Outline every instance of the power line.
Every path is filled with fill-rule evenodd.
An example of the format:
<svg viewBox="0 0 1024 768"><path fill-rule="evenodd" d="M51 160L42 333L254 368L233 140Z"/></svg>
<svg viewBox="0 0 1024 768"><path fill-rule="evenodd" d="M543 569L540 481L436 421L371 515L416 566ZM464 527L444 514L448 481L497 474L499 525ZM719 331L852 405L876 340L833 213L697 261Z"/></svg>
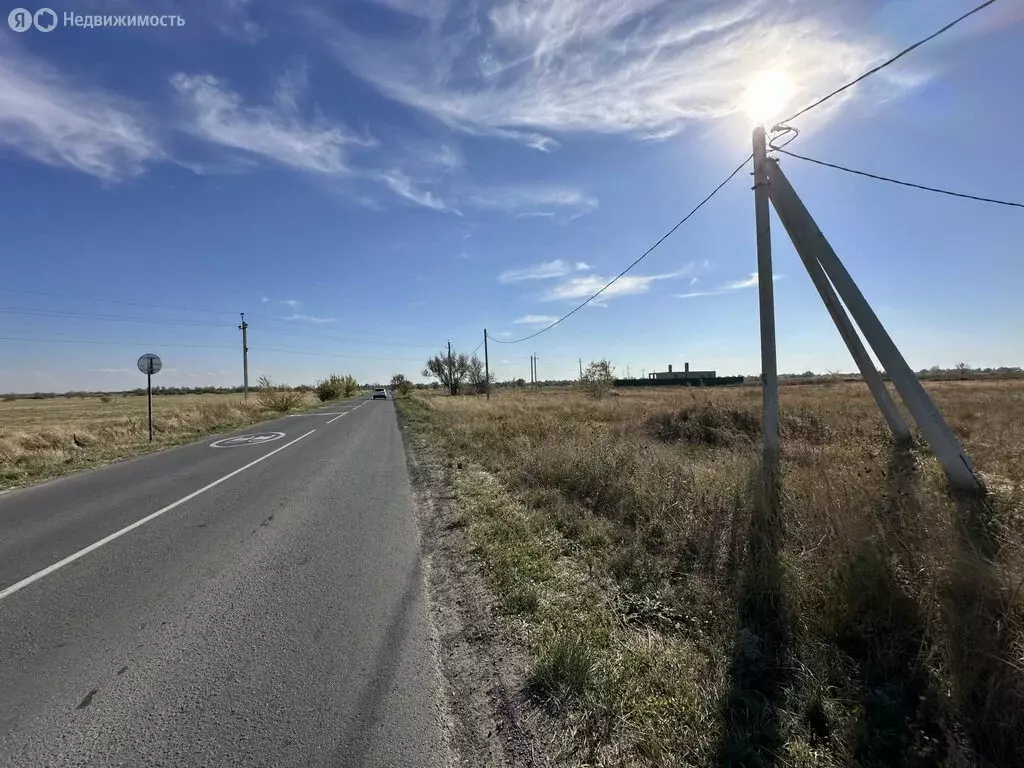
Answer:
<svg viewBox="0 0 1024 768"><path fill-rule="evenodd" d="M946 195L955 197L1013 207L1024 208L1024 203L1000 200L967 194L894 179L838 165L809 157L776 147L775 150L789 156L822 166L873 179L899 185Z"/></svg>
<svg viewBox="0 0 1024 768"><path fill-rule="evenodd" d="M997 0L987 0L935 32L904 49L892 57L854 79L785 119L781 120L776 126L776 129L828 101L832 98L885 68L922 45L934 39L974 14L993 4Z"/></svg>
<svg viewBox="0 0 1024 768"><path fill-rule="evenodd" d="M370 360L392 362L418 362L421 358L393 358L366 356L341 353L329 353L300 350L269 347L250 347L250 351L260 352L261 351L318 357L327 357L339 359L353 359Z"/></svg>
<svg viewBox="0 0 1024 768"><path fill-rule="evenodd" d="M627 267L599 290L569 312L544 328L522 338L510 341L502 341L496 338L491 339L497 343L506 344L517 344L534 338L558 325L591 302L631 270L652 252L677 230L708 202L745 167L753 155L749 155L713 190L667 232Z"/></svg>
<svg viewBox="0 0 1024 768"><path fill-rule="evenodd" d="M360 344L371 344L375 346L384 346L404 348L426 348L433 345L388 342L384 342L371 338L362 338L338 336L328 334L308 333L297 331L290 331L254 326L250 322L249 327L254 328L263 334L281 335L348 343L349 342Z"/></svg>
<svg viewBox="0 0 1024 768"><path fill-rule="evenodd" d="M173 326L188 325L208 327L229 327L225 324L192 320L170 320L154 319L87 313L70 312L54 310L42 310L17 307L0 307L0 313L11 314L66 317L115 322L123 322Z"/></svg>
<svg viewBox="0 0 1024 768"><path fill-rule="evenodd" d="M119 346L158 347L175 347L217 349L235 349L235 346L223 345L212 345L142 341L111 341L89 340L29 337L0 337L0 341L11 341L72 344L85 344Z"/></svg>
<svg viewBox="0 0 1024 768"><path fill-rule="evenodd" d="M162 305L156 305L147 303L108 299L101 299L46 292L39 291L5 288L0 288L2 292L45 297L89 302L114 304L184 312L199 312L221 314L238 315L234 311L199 308L191 308L173 307Z"/></svg>

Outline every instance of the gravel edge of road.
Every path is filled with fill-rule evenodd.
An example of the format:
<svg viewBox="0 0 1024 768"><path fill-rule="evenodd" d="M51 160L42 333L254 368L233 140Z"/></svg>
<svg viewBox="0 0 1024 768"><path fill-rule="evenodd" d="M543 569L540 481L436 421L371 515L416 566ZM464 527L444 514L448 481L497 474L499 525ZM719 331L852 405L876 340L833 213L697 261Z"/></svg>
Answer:
<svg viewBox="0 0 1024 768"><path fill-rule="evenodd" d="M414 509L423 547L430 607L439 643L438 654L453 726L453 742L461 765L467 768L503 767L542 768L550 764L523 692L530 665L526 652L500 626L492 609L496 602L488 587L481 565L473 558L466 528L458 522L451 482L444 461L413 435L404 412L395 407L413 490Z"/></svg>

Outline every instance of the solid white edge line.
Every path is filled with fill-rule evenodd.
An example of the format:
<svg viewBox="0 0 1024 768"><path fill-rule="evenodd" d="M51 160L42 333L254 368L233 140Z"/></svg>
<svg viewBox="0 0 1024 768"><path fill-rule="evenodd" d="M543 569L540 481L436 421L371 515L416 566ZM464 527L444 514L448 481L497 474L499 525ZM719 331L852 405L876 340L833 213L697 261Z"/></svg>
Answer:
<svg viewBox="0 0 1024 768"><path fill-rule="evenodd" d="M66 566L87 554L117 539L127 533L187 502L277 453L293 445L317 430L312 430L241 467L147 516L115 532L34 574L0 591L0 601L27 586Z"/></svg>

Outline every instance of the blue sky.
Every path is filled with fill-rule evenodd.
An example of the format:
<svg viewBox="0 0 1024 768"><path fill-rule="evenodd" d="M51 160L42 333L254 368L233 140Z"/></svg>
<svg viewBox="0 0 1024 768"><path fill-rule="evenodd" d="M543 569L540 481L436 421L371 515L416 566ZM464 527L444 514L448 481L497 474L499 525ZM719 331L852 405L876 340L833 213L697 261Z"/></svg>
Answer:
<svg viewBox="0 0 1024 768"><path fill-rule="evenodd" d="M177 13L184 27L12 31L0 26L0 204L4 213L0 324L0 339L0 391L125 388L143 383L133 364L143 351L163 356L163 385L236 384L241 379L237 312L250 321L250 373L297 384L335 370L379 381L398 371L416 378L424 359L450 340L459 351L476 348L485 326L496 339L516 339L566 312L646 249L750 153L750 85L774 72L790 83L787 115L967 10L964 0L825 2L818 0L504 0L492 3L445 0L131 2L95 0L53 10L85 13ZM1024 219L1019 210L955 200L844 175L786 158L786 172L914 369L935 364L1020 365L1024 352L1021 251ZM798 152L901 178L998 198L1019 199L1018 125L1024 122L1022 4L1004 0L799 121ZM524 345L491 345L492 365L500 379L529 375L529 355L536 352L542 377L571 377L582 360L609 357L624 374L690 364L726 375L759 372L753 207L749 176L743 173L620 284L557 328ZM852 370L851 360L773 214L780 371Z"/></svg>

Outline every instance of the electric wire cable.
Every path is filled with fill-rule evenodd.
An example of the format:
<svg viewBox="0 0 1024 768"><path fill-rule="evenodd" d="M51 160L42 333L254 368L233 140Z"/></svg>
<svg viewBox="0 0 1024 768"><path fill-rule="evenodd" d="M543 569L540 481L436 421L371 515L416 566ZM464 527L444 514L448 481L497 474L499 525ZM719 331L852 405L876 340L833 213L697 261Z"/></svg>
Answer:
<svg viewBox="0 0 1024 768"><path fill-rule="evenodd" d="M216 349L237 349L237 345L212 345L181 343L142 341L144 342L131 341L88 340L32 337L11 337L1 336L0 341L35 342L50 343L85 344L120 346L145 346L150 345L162 347L174 347Z"/></svg>
<svg viewBox="0 0 1024 768"><path fill-rule="evenodd" d="M726 178L669 230L642 254L611 280L596 292L576 307L549 325L533 333L519 339L504 341L494 338L490 339L496 343L509 344L517 344L534 338L550 330L564 321L595 299L630 271L673 234L708 202L740 172L750 161L754 155L750 154L746 157Z"/></svg>
<svg viewBox="0 0 1024 768"><path fill-rule="evenodd" d="M782 154L822 166L885 182L954 197L1018 208L1024 208L1024 203L988 198L924 185L895 179L843 166L802 155L777 147L772 148Z"/></svg>
<svg viewBox="0 0 1024 768"><path fill-rule="evenodd" d="M778 125L789 122L820 106L834 97L887 67L914 50L944 33L976 13L995 3L997 0L987 0L930 35L905 48L890 58L825 96L817 100L790 116L780 121Z"/></svg>

